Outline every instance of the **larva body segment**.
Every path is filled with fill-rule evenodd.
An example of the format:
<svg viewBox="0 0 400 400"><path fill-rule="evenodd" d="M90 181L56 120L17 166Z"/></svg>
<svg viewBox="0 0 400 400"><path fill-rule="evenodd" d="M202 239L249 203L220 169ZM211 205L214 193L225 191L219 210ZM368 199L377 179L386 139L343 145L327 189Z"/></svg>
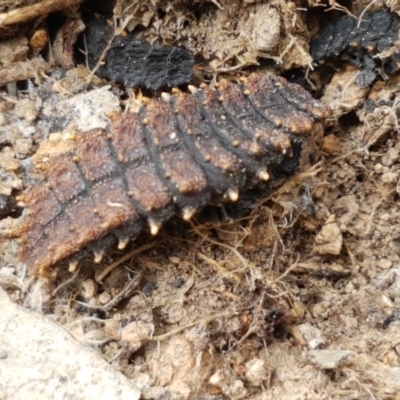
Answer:
<svg viewBox="0 0 400 400"><path fill-rule="evenodd" d="M289 84L282 78L251 75L240 84L221 81L216 88L191 89L192 94L176 90L171 94L163 94L161 99L150 99L135 113L122 114L106 130L98 129L76 134L74 151L51 158L39 166L45 177L43 181L18 197L27 209L14 228L10 230L9 236L21 238L19 257L33 273L45 273L52 265L67 258L74 260L89 250L93 251L97 260L114 238L119 239L119 248L123 248L129 240L139 234L146 224L155 235L163 223L177 213L187 220L202 206L215 201L237 201L239 190L259 180L273 180L278 174L292 172L298 161L294 148L299 148L304 137L311 132L315 120L328 118L330 110L296 85Z"/></svg>

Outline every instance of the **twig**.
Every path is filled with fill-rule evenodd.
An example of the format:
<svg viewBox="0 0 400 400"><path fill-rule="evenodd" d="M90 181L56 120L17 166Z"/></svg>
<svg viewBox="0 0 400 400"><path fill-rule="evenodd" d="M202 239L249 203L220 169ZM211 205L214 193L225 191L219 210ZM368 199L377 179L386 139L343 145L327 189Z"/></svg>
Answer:
<svg viewBox="0 0 400 400"><path fill-rule="evenodd" d="M84 0L46 0L39 3L15 9L5 13L0 13L0 27L5 27L27 21L36 17L44 15L57 10L67 8L71 6L76 5L82 2Z"/></svg>
<svg viewBox="0 0 400 400"><path fill-rule="evenodd" d="M226 312L224 313L216 314L199 320L180 327L176 329L170 331L164 334L153 336L149 339L152 341L162 341L187 329L195 326L201 323L208 323L216 319L226 317L230 317L234 315L234 313L232 312Z"/></svg>
<svg viewBox="0 0 400 400"><path fill-rule="evenodd" d="M131 295L133 292L138 286L140 282L142 275L143 274L139 273L114 297L114 298L104 305L103 309L107 311L109 311L117 305L123 300Z"/></svg>
<svg viewBox="0 0 400 400"><path fill-rule="evenodd" d="M114 269L120 265L122 263L138 254L151 248L154 247L156 242L150 242L133 250L117 260L104 269L96 278L96 282L101 283L104 278Z"/></svg>

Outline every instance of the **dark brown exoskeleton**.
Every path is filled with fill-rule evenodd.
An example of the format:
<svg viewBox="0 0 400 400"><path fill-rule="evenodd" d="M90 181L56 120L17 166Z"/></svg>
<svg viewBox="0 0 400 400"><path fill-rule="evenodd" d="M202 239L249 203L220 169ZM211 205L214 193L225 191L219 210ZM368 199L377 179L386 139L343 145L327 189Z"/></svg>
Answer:
<svg viewBox="0 0 400 400"><path fill-rule="evenodd" d="M98 129L75 134L73 151L59 155L37 165L45 179L19 196L18 200L26 209L23 215L8 232L8 236L20 238L19 258L34 273L44 273L54 264L67 258L74 262L88 250L94 251L97 262L113 238L119 239L119 249L124 248L130 239L138 235L146 224L155 235L163 223L178 213L188 221L197 210L212 201L237 201L240 190L260 180L273 182L275 177L283 170L295 171L302 142L312 131L315 120L323 120L329 116L330 110L299 86L278 77L269 77L253 74L238 83L221 81L212 88L206 86L199 88L190 87L187 93L176 89L162 94L161 98L144 99L137 113L123 113L112 122L106 130Z"/></svg>

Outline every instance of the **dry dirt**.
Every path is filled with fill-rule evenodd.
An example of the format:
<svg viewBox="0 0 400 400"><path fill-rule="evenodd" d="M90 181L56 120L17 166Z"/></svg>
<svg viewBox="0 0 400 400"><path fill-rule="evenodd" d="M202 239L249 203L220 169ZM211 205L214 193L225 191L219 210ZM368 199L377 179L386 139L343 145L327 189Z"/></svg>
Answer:
<svg viewBox="0 0 400 400"><path fill-rule="evenodd" d="M397 11L398 1L351 2L218 0L206 2L120 0L115 7L116 22L146 38L186 46L202 61L196 64L196 80L201 81L253 71L295 74L293 68L308 70L307 80L334 112L324 128L316 127L315 140L320 149L312 155L312 164L270 194L259 188L243 195L237 206L228 206L225 215L217 208L206 208L190 226L177 219L168 224L156 238L143 234L124 251L111 250L99 265L86 257L74 273L68 272L68 264L56 267L49 278L33 278L15 259L15 243L8 241L1 244L0 284L13 302L32 312L17 307L13 313L24 320L34 315L36 325L52 319L70 333L71 344L91 347L128 380L112 398L126 398L125 384L134 386L143 399L253 399L400 399L400 210L399 203L400 177L398 107L400 78L397 74L363 89L356 85L357 68L347 63L327 81L324 69L314 68L307 48L310 40L328 20L345 12L388 6ZM48 41L32 42L33 34L43 28L40 20L32 27L21 25L21 38L4 39L0 44L0 142L0 217L18 217L14 196L35 180L30 157L44 157L68 150L68 137L75 129L84 130L106 125L108 116L122 107L128 107L137 92L123 93L120 87L94 78L83 65L66 70L60 67L73 56L61 43L57 51L42 54ZM13 335L26 338L24 351L18 353L20 363L33 363L35 352L44 352L48 342L41 341L39 330L16 324L1 332L0 353L0 377L4 377L7 357L11 361ZM89 353L77 351L67 357L76 358L66 366L62 357L53 362L49 374L53 379L60 369L70 381L75 369L87 368ZM16 368L9 383L0 380L0 399L28 398L15 388L27 378ZM76 391L66 391L64 385L55 385L48 398L88 398L86 380L75 380ZM46 374L30 378L31 397L43 398L34 379L47 382ZM65 9L65 23L81 18L76 6ZM41 373L49 367L45 360L40 363ZM69 345L62 342L48 353ZM107 392L92 392L102 399ZM2 0L0 11L9 12ZM41 65L35 69L27 67L35 62ZM14 82L30 78L21 86Z"/></svg>

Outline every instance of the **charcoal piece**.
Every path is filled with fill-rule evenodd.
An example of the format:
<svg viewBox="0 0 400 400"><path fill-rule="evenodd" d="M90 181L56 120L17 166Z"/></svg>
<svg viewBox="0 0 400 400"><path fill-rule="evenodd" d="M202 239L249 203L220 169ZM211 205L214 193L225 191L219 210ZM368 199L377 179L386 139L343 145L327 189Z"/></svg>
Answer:
<svg viewBox="0 0 400 400"><path fill-rule="evenodd" d="M10 212L11 210L11 206L9 198L7 196L0 194L0 215L6 214Z"/></svg>
<svg viewBox="0 0 400 400"><path fill-rule="evenodd" d="M320 63L331 61L336 62L346 60L352 62L360 68L360 75L357 83L361 86L369 86L375 78L381 66L386 73L394 73L400 68L400 49L396 48L396 43L400 26L400 18L396 13L392 13L385 9L376 11L368 11L360 14L355 18L349 15L342 17L337 23L332 24L325 28L319 36L311 42L310 51L313 60Z"/></svg>
<svg viewBox="0 0 400 400"><path fill-rule="evenodd" d="M112 81L120 82L129 87L144 87L154 90L162 88L169 88L190 82L192 78L194 61L190 52L183 48L153 44L143 40L135 39L132 35L124 36L117 36L113 38L114 28L107 24L105 18L96 18L87 22L85 34L85 41L88 63L91 69L95 68L101 57L101 64L96 73L99 77ZM102 54L112 39L112 44L102 59Z"/></svg>
<svg viewBox="0 0 400 400"><path fill-rule="evenodd" d="M384 329L387 329L391 323L392 323L400 319L400 310L398 309L397 309L393 311L390 316L386 318L382 325L383 330Z"/></svg>
<svg viewBox="0 0 400 400"><path fill-rule="evenodd" d="M189 87L191 94L174 89L171 94L163 93L160 98L144 98L139 111L120 115L105 130L99 129L77 133L74 137L75 144L72 151L45 160L36 166L44 173L44 179L16 199L24 204L27 212L10 228L7 237L20 237L19 258L32 273L44 274L53 265L67 258L74 264L82 255L93 251L97 263L107 247L115 240L119 240L118 248L123 249L130 239L139 235L146 221L152 234L156 234L163 224L176 213L188 221L196 211L211 203L237 202L240 191L262 181L268 190L273 190L279 178L293 174L299 163L302 145L312 131L315 120L325 120L330 114L330 110L297 85L287 83L284 78L268 77L253 74L236 84L226 81L219 82L215 87Z"/></svg>

